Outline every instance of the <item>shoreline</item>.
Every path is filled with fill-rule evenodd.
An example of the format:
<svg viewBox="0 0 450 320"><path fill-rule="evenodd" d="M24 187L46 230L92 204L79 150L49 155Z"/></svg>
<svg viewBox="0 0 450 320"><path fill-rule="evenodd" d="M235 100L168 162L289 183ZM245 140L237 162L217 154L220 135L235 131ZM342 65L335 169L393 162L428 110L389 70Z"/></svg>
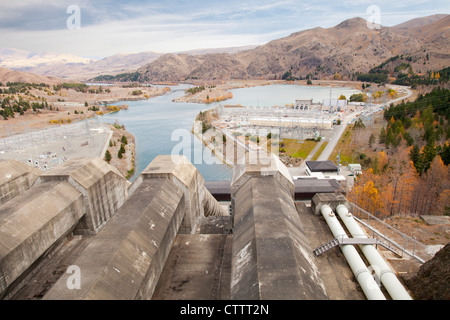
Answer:
<svg viewBox="0 0 450 320"><path fill-rule="evenodd" d="M26 132L48 128L54 126L55 124L60 125L74 123L95 117L97 115L105 114L112 112L105 105L116 103L120 103L123 105L128 101L140 101L166 94L170 89L162 87L148 87L140 86L130 87L108 86L109 92L95 93L83 93L70 89L62 89L56 92L52 92L49 88L47 91L34 89L30 91L32 98L28 98L31 104L36 97L44 99L52 109L42 109L35 112L28 110L22 115L15 113L14 117L7 119L0 119L0 138L3 138ZM1 99L11 95L9 94L0 94ZM92 88L98 88L102 86L95 86ZM137 95L133 96L135 89ZM16 93L12 96L16 97Z"/></svg>
<svg viewBox="0 0 450 320"><path fill-rule="evenodd" d="M334 80L313 80L311 85L308 85L306 80L287 81L283 80L231 80L226 83L210 86L204 85L205 89L200 92L193 94L186 93L184 96L174 99L173 102L204 103L220 102L215 100L225 101L233 97L232 96L230 90L271 85L295 85L309 87L307 86L316 87L344 87L358 90L362 90L362 86L363 82L356 81Z"/></svg>
<svg viewBox="0 0 450 320"><path fill-rule="evenodd" d="M129 101L141 101L166 94L171 89L160 87L134 87L130 88L116 87L107 87L113 90L102 95L76 92L72 90L63 90L56 95L47 92L48 96L44 98L52 108L38 110L38 112L27 111L23 115L15 114L10 119L0 119L0 139L10 139L18 135L29 135L33 137L49 130L62 131L71 130L70 125L78 125L84 121L90 121L97 116L119 111L128 107L125 103ZM12 152L4 150L7 154L1 158L23 158L23 154L29 154L28 158L33 158L34 162L38 161L40 170L50 170L55 164L53 160L64 161L68 157L72 158L81 157L98 157L104 161L106 150L109 150L112 157L110 164L117 168L126 179L130 179L134 175L136 167L136 153L135 138L132 133L124 129L119 129L110 124L101 123L108 126L108 130L105 134L104 141L100 142L100 137L95 135L95 147L91 150L91 134L82 141L78 138L73 137L55 140L51 143L35 144L32 148L28 147ZM125 151L122 158L118 159L118 151L120 147L119 134L127 137L129 143L125 146ZM58 159L41 160L37 150L44 149L39 152L50 151L58 155ZM130 96L133 91L142 88L141 92L137 97ZM46 93L35 91L29 97L31 104L33 95ZM116 108L107 108L114 103L122 103ZM1 94L2 98L10 95ZM109 145L115 138L114 145ZM23 162L28 163L25 158Z"/></svg>

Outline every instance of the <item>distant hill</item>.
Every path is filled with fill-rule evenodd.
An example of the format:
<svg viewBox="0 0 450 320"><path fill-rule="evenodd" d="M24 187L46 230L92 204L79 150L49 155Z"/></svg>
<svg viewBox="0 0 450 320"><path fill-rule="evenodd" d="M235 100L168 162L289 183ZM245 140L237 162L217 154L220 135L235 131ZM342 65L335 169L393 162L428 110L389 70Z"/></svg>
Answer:
<svg viewBox="0 0 450 320"><path fill-rule="evenodd" d="M54 76L67 79L87 80L102 74L106 74L115 75L123 73L132 72L164 55L164 53L159 53L150 51L137 53L126 53L118 54L99 60L87 59L65 54L45 53L46 52L37 53L19 49L5 48L0 50L0 67L4 67L19 71L24 71L49 76ZM184 54L195 55L200 55L210 53L234 53L256 47L254 46L246 46L244 47L212 48L192 50L184 52Z"/></svg>
<svg viewBox="0 0 450 320"><path fill-rule="evenodd" d="M437 70L447 66L450 59L450 42L449 15L420 18L392 27L383 27L379 30L367 28L367 21L361 18L348 19L332 28L316 28L295 33L287 37L272 41L262 46L232 54L227 53L198 55L172 54L165 55L137 70L137 79L143 81L182 81L189 78L209 80L219 79L224 80L236 78L252 78L279 79L288 74L296 78L308 76L318 78L337 76L350 79L357 72L366 72L394 56L406 55L411 58L411 66L415 72L425 72L429 70Z"/></svg>
<svg viewBox="0 0 450 320"><path fill-rule="evenodd" d="M217 53L228 53L232 54L243 51L253 49L257 47L256 45L250 45L248 46L229 47L219 48L212 48L196 49L187 51L177 52L179 54L200 55L204 54Z"/></svg>
<svg viewBox="0 0 450 320"><path fill-rule="evenodd" d="M0 48L0 67L3 67L16 70L23 71L28 68L35 68L43 65L54 64L88 64L94 61L92 59L82 58L74 55L49 52L34 52L26 50L11 48Z"/></svg>
<svg viewBox="0 0 450 320"><path fill-rule="evenodd" d="M65 82L70 82L61 78L45 76L35 74L26 72L12 70L7 68L0 67L0 80L4 85L8 82L15 82L34 83L38 84L43 83L51 85L58 84Z"/></svg>
<svg viewBox="0 0 450 320"><path fill-rule="evenodd" d="M438 21L449 16L446 14L438 14L434 15L423 17L412 19L400 24L393 26L392 28L397 30L401 30L403 29L407 31L408 29L419 28Z"/></svg>
<svg viewBox="0 0 450 320"><path fill-rule="evenodd" d="M155 60L163 54L160 53L150 52L123 54L119 54L99 60L86 59L68 55L58 55L53 59L51 54L45 53L41 53L42 58L37 59L28 51L13 49L0 49L0 66L7 67L11 69L39 74L49 76L54 76L69 79L75 79L82 80L91 78L104 73L111 73L115 74L136 69L150 62ZM72 57L72 59L64 59L64 57Z"/></svg>

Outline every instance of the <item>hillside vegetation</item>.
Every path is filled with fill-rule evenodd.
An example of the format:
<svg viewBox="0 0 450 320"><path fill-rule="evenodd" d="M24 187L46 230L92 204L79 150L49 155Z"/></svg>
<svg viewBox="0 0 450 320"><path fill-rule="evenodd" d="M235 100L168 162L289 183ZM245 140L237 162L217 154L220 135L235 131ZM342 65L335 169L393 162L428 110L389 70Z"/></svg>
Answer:
<svg viewBox="0 0 450 320"><path fill-rule="evenodd" d="M405 215L416 216L424 214L450 215L450 174L449 170L450 158L450 127L449 123L450 109L450 90L438 88L427 94L419 96L414 102L404 103L391 107L384 112L384 118L388 123L382 127L378 136L370 135L367 145L377 146L379 149L372 150L371 155L361 157L364 168L363 174L358 177L353 188L348 195L349 199L369 211L381 217L396 215ZM369 129L359 127L361 133ZM355 136L365 135L357 133Z"/></svg>

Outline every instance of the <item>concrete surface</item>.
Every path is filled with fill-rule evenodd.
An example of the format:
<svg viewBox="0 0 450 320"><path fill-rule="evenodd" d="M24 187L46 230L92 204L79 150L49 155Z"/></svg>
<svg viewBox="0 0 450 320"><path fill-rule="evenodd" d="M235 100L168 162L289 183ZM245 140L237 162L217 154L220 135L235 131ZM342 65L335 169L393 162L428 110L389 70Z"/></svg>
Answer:
<svg viewBox="0 0 450 320"><path fill-rule="evenodd" d="M80 278L81 282L79 290L70 290L67 285L69 274L64 274L43 298L47 300L61 299L114 300L150 299L152 295L184 215L185 211L183 193L175 184L168 180L155 178L143 181L139 187L125 204L104 228L97 235L74 263L80 270Z"/></svg>
<svg viewBox="0 0 450 320"><path fill-rule="evenodd" d="M130 183L121 174L117 169L99 158L77 158L69 161L51 170L44 173L39 177L39 181L52 181L65 180L82 193L85 206L85 210L86 214L77 229L78 233L97 233L125 202L128 197L128 190Z"/></svg>
<svg viewBox="0 0 450 320"><path fill-rule="evenodd" d="M152 300L225 300L230 298L231 256L232 235L220 234L179 234L176 238L173 246L153 296Z"/></svg>
<svg viewBox="0 0 450 320"><path fill-rule="evenodd" d="M449 224L450 224L450 216L443 216L425 215L421 215L420 217L429 225Z"/></svg>
<svg viewBox="0 0 450 320"><path fill-rule="evenodd" d="M25 274L33 263L60 239L72 230L84 214L82 194L65 181L52 181L39 184L39 187L33 188L5 203L0 206L0 295L5 294L7 287L13 287L15 281Z"/></svg>
<svg viewBox="0 0 450 320"><path fill-rule="evenodd" d="M159 155L151 163L141 174L141 175L134 183L137 187L143 179L156 178L163 178L168 179L177 185L184 193L186 213L181 227L180 232L185 233L195 233L199 218L210 215L224 216L228 214L212 196L206 188L204 179L194 165L184 156L167 156ZM130 192L135 188L135 186L132 186Z"/></svg>
<svg viewBox="0 0 450 320"><path fill-rule="evenodd" d="M327 299L327 293L320 273L314 262L314 258L302 225L295 208L291 190L281 183L274 174L270 176L256 176L249 179L231 194L234 201L234 218L231 293L231 299L262 299L273 300L286 299L290 300Z"/></svg>
<svg viewBox="0 0 450 320"><path fill-rule="evenodd" d="M0 205L10 200L19 195L30 188L38 178L41 173L41 171L25 164L19 161L13 160L0 160Z"/></svg>

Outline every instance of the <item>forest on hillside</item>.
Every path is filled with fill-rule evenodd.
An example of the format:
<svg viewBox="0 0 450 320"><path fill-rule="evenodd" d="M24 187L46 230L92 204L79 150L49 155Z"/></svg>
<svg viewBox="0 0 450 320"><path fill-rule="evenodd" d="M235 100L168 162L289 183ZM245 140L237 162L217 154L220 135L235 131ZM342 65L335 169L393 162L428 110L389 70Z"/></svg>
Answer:
<svg viewBox="0 0 450 320"><path fill-rule="evenodd" d="M450 178L449 174L450 154L450 127L449 123L450 109L450 91L446 89L436 88L431 92L418 97L414 102L401 103L396 106L392 105L383 114L388 124L381 129L378 139L379 144L384 146L383 150L377 152L375 157L356 180L354 186L348 195L349 200L379 217L385 217L393 215L406 215L410 216L429 215L450 215Z"/></svg>

